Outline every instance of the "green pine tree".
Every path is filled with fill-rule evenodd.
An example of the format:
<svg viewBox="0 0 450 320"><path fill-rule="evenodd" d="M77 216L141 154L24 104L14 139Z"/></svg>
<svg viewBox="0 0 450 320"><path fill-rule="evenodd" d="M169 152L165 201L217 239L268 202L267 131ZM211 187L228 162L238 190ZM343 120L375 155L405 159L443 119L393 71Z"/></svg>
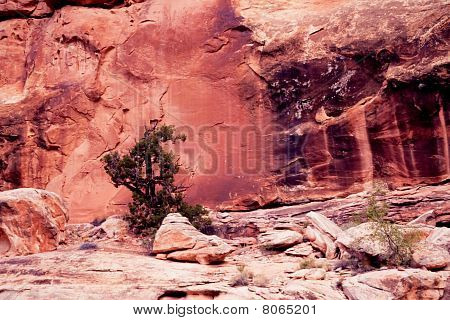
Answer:
<svg viewBox="0 0 450 320"><path fill-rule="evenodd" d="M168 149L168 145L186 141L186 136L182 134L175 134L175 126L157 125L150 129L146 129L144 135L128 153L122 156L117 152L108 153L103 159L105 169L115 186L124 186L132 192L133 199L129 207L129 213L126 217L132 231L140 235L153 235L157 230L168 213L177 212L187 217L195 227L202 229L210 224L206 210L200 205L191 206L184 201L184 194L187 189L184 185L175 183L175 178L181 167L178 156Z"/></svg>

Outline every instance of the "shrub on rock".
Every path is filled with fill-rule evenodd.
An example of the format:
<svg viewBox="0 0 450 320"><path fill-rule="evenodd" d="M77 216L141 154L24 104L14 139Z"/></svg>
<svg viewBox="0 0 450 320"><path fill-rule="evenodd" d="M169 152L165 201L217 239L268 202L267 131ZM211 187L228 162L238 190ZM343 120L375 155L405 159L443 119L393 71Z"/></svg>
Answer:
<svg viewBox="0 0 450 320"><path fill-rule="evenodd" d="M387 219L389 209L387 203L384 199L385 192L382 186L376 184L373 190L368 197L368 205L365 211L358 217L363 221L367 222L349 229L344 232L339 234L336 242L340 248L348 251L352 254L361 255L367 254L372 257L376 257L376 263L379 264L383 263L393 265L408 265L412 258L414 247L421 239L420 233L412 229L407 229L395 224Z"/></svg>

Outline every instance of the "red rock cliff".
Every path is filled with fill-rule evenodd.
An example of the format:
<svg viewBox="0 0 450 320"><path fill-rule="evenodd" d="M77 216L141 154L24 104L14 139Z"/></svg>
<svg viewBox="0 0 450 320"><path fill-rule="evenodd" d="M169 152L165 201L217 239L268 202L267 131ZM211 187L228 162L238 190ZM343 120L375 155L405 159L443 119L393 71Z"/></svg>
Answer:
<svg viewBox="0 0 450 320"><path fill-rule="evenodd" d="M361 190L376 178L383 178L393 186L444 181L450 173L449 141L448 74L449 6L445 0L427 1L301 1L238 0L70 1L17 1L0 2L0 132L0 190L22 187L44 188L62 194L68 204L72 223L122 211L129 196L126 191L115 189L104 172L100 160L108 151L129 149L151 120L163 117L165 122L177 125L188 134L190 140L179 150L190 171L195 172L189 197L206 205L233 208L251 208L273 203L297 202L305 198L319 198Z"/></svg>

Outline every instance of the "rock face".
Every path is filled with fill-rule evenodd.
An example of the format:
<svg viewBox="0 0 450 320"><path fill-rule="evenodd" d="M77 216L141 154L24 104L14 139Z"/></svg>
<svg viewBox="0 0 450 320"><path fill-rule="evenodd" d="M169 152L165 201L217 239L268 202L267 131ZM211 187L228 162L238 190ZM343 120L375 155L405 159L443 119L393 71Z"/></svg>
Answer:
<svg viewBox="0 0 450 320"><path fill-rule="evenodd" d="M196 172L189 197L206 205L232 209L253 208L268 204L327 197L360 190L375 178L383 178L393 186L442 181L449 177L450 167L448 130L450 119L448 104L448 58L445 39L449 22L441 15L448 10L447 0L394 1L372 0L330 1L201 0L189 1L167 0L141 1L87 0L59 1L22 0L1 2L0 10L0 51L7 51L0 62L0 191L20 187L35 187L57 192L67 201L72 222L87 222L98 216L112 215L126 209L130 196L125 190L113 188L99 161L108 151L128 149L150 121L164 116L166 122L180 126L190 139L178 150L187 166Z"/></svg>
<svg viewBox="0 0 450 320"><path fill-rule="evenodd" d="M401 299L414 300L422 299L433 300L438 300L443 296L446 280L442 278L439 274L428 271L424 271L419 269L408 269L403 271L397 270L387 270L370 272L346 279L342 284L344 292L349 299L356 300L397 300Z"/></svg>
<svg viewBox="0 0 450 320"><path fill-rule="evenodd" d="M164 220L159 230L157 231L153 245L153 253L159 254L159 258L165 258L173 260L182 261L197 262L201 264L207 264L216 263L224 261L225 257L233 251L232 247L216 236L207 236L201 233L190 224L187 218L177 213L170 213Z"/></svg>
<svg viewBox="0 0 450 320"><path fill-rule="evenodd" d="M30 189L18 189L10 191L0 192L0 255L24 255L28 254L55 250L60 242L64 240L65 236L65 229L68 219L67 210L59 196L54 193L42 190Z"/></svg>

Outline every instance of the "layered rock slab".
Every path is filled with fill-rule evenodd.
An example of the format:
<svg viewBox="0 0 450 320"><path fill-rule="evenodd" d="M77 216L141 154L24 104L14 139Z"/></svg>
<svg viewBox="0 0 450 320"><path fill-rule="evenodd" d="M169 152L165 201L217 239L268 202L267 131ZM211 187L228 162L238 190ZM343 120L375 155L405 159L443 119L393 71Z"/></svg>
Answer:
<svg viewBox="0 0 450 320"><path fill-rule="evenodd" d="M261 234L258 238L259 244L268 249L286 249L291 247L302 242L304 237L298 232L290 230L271 230Z"/></svg>
<svg viewBox="0 0 450 320"><path fill-rule="evenodd" d="M355 300L396 300L400 299L415 300L421 299L438 300L443 296L446 285L446 279L439 274L418 269L407 269L402 271L393 269L393 270L374 271L349 278L343 281L342 286L344 292L349 299Z"/></svg>

